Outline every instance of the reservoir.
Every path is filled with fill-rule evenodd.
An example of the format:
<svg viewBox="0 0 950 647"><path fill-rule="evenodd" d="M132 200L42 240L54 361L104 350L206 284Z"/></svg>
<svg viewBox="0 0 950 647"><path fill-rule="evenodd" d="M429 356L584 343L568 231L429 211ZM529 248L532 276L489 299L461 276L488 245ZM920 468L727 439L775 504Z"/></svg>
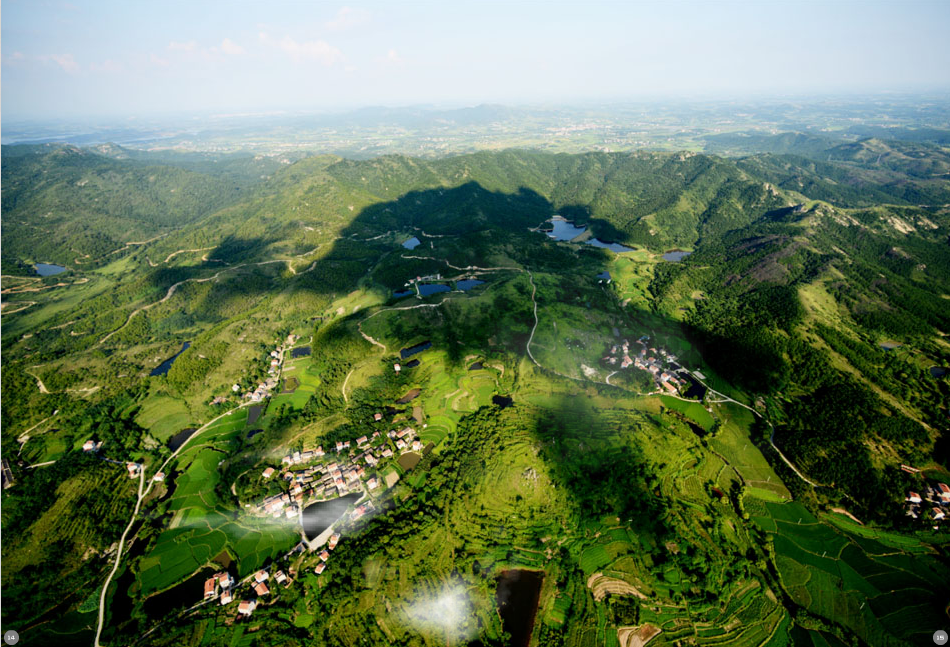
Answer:
<svg viewBox="0 0 950 647"><path fill-rule="evenodd" d="M476 286L484 283L484 281L475 279L464 279L456 282L456 286L458 290L466 291Z"/></svg>
<svg viewBox="0 0 950 647"><path fill-rule="evenodd" d="M185 341L180 351L170 358L161 363L161 364L150 372L150 376L166 375L176 358L187 349L189 348L191 342Z"/></svg>
<svg viewBox="0 0 950 647"><path fill-rule="evenodd" d="M610 243L602 241L599 239L595 238L586 242L588 244L600 248L608 249L616 253L630 252L635 251L635 249L618 243L612 242Z"/></svg>
<svg viewBox="0 0 950 647"><path fill-rule="evenodd" d="M662 257L664 260L672 262L678 262L687 256L688 256L693 252L689 252L678 250L673 250L663 254Z"/></svg>
<svg viewBox="0 0 950 647"><path fill-rule="evenodd" d="M302 513L303 527L308 539L312 540L321 534L343 515L351 505L355 504L361 497L362 493L353 493L335 499L313 503L305 508Z"/></svg>
<svg viewBox="0 0 950 647"><path fill-rule="evenodd" d="M423 296L426 296L438 293L452 291L449 286L442 284L418 284L419 293Z"/></svg>
<svg viewBox="0 0 950 647"><path fill-rule="evenodd" d="M36 263L35 268L38 275L43 276L52 276L64 272L67 268L63 266L53 264L41 263Z"/></svg>
<svg viewBox="0 0 950 647"><path fill-rule="evenodd" d="M510 645L514 647L527 647L530 641L543 581L543 573L529 570L510 570L500 573L496 594L496 598L503 629L511 635Z"/></svg>
<svg viewBox="0 0 950 647"><path fill-rule="evenodd" d="M550 221L553 226L553 230L544 232L550 237L558 241L570 241L586 231L586 227L575 227L572 222L566 220L559 216L555 216Z"/></svg>
<svg viewBox="0 0 950 647"><path fill-rule="evenodd" d="M403 247L410 250L415 249L422 242L416 237L414 236L402 243Z"/></svg>

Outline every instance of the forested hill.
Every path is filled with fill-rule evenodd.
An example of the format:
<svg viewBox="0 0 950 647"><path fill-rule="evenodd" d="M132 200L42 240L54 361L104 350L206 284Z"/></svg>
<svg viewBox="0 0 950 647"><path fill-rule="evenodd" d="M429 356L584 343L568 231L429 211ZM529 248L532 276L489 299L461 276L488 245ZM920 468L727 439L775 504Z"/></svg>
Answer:
<svg viewBox="0 0 950 647"><path fill-rule="evenodd" d="M297 160L269 160L264 177L252 182L253 159L229 158L219 173L178 168L177 162L200 168L216 163L203 158L162 154L163 165L116 147L99 147L99 153L68 146L4 148L3 185L4 264L59 261L77 272L128 257L119 286L89 302L90 318L57 311L55 325L79 318L82 335L60 339L51 333L43 353L67 353L121 330L110 344L144 334L171 339L172 324L152 328L142 316L126 327L130 312L165 295L181 281L208 281L222 269L256 265L316 270L293 281L319 287L321 295L345 294L364 281L388 291L401 285L407 272L422 274L440 269L421 259L395 266L382 239L419 235L464 237L459 265L505 250L506 257L535 267L552 263L552 252L526 243L528 231L558 212L602 239L657 252L678 248L695 252L684 263L656 265L643 306L681 323L712 366L743 392L767 398L777 425L775 442L825 484L837 484L866 505L886 490L880 461L950 462L941 435L946 426L947 386L927 374L928 365L950 365L945 328L950 316L950 213L933 202L949 192L947 181L922 172L942 168L942 153L913 163L914 176L899 169L897 152L915 144L893 144L886 155L877 140L836 150L848 161L820 161L787 155L764 154L734 160L693 153L618 153L552 154L524 151L486 152L427 161L398 155L358 161L326 155ZM188 325L215 325L231 309L229 287L216 283L213 299L181 316ZM880 160L892 159L888 169L871 168L867 152L880 149ZM887 339L906 345L900 354L884 352L878 345ZM257 278L241 286L267 293L266 279ZM852 470L848 462L859 461L866 469Z"/></svg>

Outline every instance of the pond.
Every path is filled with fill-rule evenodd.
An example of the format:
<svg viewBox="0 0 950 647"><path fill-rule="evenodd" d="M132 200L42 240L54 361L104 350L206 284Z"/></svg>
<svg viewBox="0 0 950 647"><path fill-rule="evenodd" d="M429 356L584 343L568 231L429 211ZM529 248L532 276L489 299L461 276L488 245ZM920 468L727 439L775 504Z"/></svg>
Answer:
<svg viewBox="0 0 950 647"><path fill-rule="evenodd" d="M423 351L431 347L432 343L429 341L425 341L411 347L400 350L400 355L403 360L413 355Z"/></svg>
<svg viewBox="0 0 950 647"><path fill-rule="evenodd" d="M469 371L482 370L483 368L483 363L480 361L478 361L474 363L468 368Z"/></svg>
<svg viewBox="0 0 950 647"><path fill-rule="evenodd" d="M406 471L412 470L421 460L422 456L416 452L408 452L403 454L399 457L397 462L402 469Z"/></svg>
<svg viewBox="0 0 950 647"><path fill-rule="evenodd" d="M307 357L311 355L311 350L310 346L303 346L292 349L291 353L291 357L295 359L303 357Z"/></svg>
<svg viewBox="0 0 950 647"><path fill-rule="evenodd" d="M587 244L600 248L608 249L616 253L622 253L636 251L635 248L630 247L614 242L606 242L596 238L587 241Z"/></svg>
<svg viewBox="0 0 950 647"><path fill-rule="evenodd" d="M361 493L353 493L335 499L313 503L305 508L302 513L303 528L308 538L312 540L318 536L344 515L348 508L359 500L362 495Z"/></svg>
<svg viewBox="0 0 950 647"><path fill-rule="evenodd" d="M413 368L419 365L420 365L420 360L416 359L413 359L406 363L401 367L404 369L408 369Z"/></svg>
<svg viewBox="0 0 950 647"><path fill-rule="evenodd" d="M509 570L501 573L496 592L496 599L502 622L503 630L510 634L511 640L509 644L513 647L527 647L530 641L543 581L543 573L529 570Z"/></svg>
<svg viewBox="0 0 950 647"><path fill-rule="evenodd" d="M555 216L547 222L552 222L553 227L552 231L543 231L550 237L557 241L570 241L586 231L586 226L580 227L575 227L573 223L559 216Z"/></svg>
<svg viewBox="0 0 950 647"><path fill-rule="evenodd" d="M204 584L217 570L205 568L183 582L169 589L146 598L143 606L146 614L152 619L166 618L174 612L188 607L199 602L204 599Z"/></svg>
<svg viewBox="0 0 950 647"><path fill-rule="evenodd" d="M393 292L393 298L398 299L413 295L416 293L412 290L406 290L402 291L397 291Z"/></svg>
<svg viewBox="0 0 950 647"><path fill-rule="evenodd" d="M169 439L167 443L169 448L174 452L185 443L196 430L195 428L186 428L176 434Z"/></svg>
<svg viewBox="0 0 950 647"><path fill-rule="evenodd" d="M936 366L932 366L929 370L933 377L938 378L945 376L947 373L947 369L944 367Z"/></svg>
<svg viewBox="0 0 950 647"><path fill-rule="evenodd" d="M259 429L253 429L247 432L246 437L247 441L251 439L256 435L263 433L263 429L257 428Z"/></svg>
<svg viewBox="0 0 950 647"><path fill-rule="evenodd" d="M402 243L403 247L410 250L414 249L422 243L417 237L414 236Z"/></svg>
<svg viewBox="0 0 950 647"><path fill-rule="evenodd" d="M263 405L254 405L249 408L247 423L249 425L253 425L260 417L263 410Z"/></svg>
<svg viewBox="0 0 950 647"><path fill-rule="evenodd" d="M460 290L465 291L469 290L476 286L484 283L484 281L475 279L464 279L456 282L456 288Z"/></svg>
<svg viewBox="0 0 950 647"><path fill-rule="evenodd" d="M902 346L902 344L898 342L894 341L884 341L879 344L879 347L886 351L891 351Z"/></svg>
<svg viewBox="0 0 950 647"><path fill-rule="evenodd" d="M689 252L680 250L673 250L663 254L662 257L664 260L672 262L678 262L692 253L693 252Z"/></svg>
<svg viewBox="0 0 950 647"><path fill-rule="evenodd" d="M397 404L405 404L411 401L420 395L422 389L416 388L411 390L407 393L403 397L396 401Z"/></svg>
<svg viewBox="0 0 950 647"><path fill-rule="evenodd" d="M170 358L161 363L161 364L150 372L150 376L158 376L167 374L173 363L182 353L190 347L190 342L185 341L180 351Z"/></svg>
<svg viewBox="0 0 950 647"><path fill-rule="evenodd" d="M438 293L451 291L451 289L448 285L442 284L431 284L427 283L418 285L419 292L422 296L426 296Z"/></svg>
<svg viewBox="0 0 950 647"><path fill-rule="evenodd" d="M43 276L52 276L66 271L67 267L58 265L45 263L35 263L35 269L38 275Z"/></svg>
<svg viewBox="0 0 950 647"><path fill-rule="evenodd" d="M492 398L492 402L497 406L502 409L506 408L514 403L511 397L499 395L494 395Z"/></svg>
<svg viewBox="0 0 950 647"><path fill-rule="evenodd" d="M610 281L611 277L608 271L604 271L596 275L597 280L598 279Z"/></svg>

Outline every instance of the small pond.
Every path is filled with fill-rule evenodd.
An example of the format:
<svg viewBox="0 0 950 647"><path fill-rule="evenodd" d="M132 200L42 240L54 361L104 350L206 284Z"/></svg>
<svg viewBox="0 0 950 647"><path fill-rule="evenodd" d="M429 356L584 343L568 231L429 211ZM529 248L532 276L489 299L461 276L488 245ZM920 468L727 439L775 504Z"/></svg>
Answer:
<svg viewBox="0 0 950 647"><path fill-rule="evenodd" d="M426 296L438 293L451 291L451 289L448 285L433 283L418 284L419 293L423 296Z"/></svg>
<svg viewBox="0 0 950 647"><path fill-rule="evenodd" d="M402 368L405 369L413 368L419 365L420 365L420 360L416 359L413 359L403 365Z"/></svg>
<svg viewBox="0 0 950 647"><path fill-rule="evenodd" d="M663 254L662 257L664 260L672 262L679 262L684 258L690 255L692 252L683 251L679 250L673 250Z"/></svg>
<svg viewBox="0 0 950 647"><path fill-rule="evenodd" d="M45 263L35 263L35 269L38 275L43 276L52 276L66 271L67 267L58 265Z"/></svg>
<svg viewBox="0 0 950 647"><path fill-rule="evenodd" d="M933 377L938 378L945 376L947 373L947 369L944 367L937 366L933 366L928 369Z"/></svg>
<svg viewBox="0 0 950 647"><path fill-rule="evenodd" d="M506 408L514 403L511 397L499 395L494 395L492 398L492 402L497 406L502 409Z"/></svg>
<svg viewBox="0 0 950 647"><path fill-rule="evenodd" d="M263 410L263 405L254 405L249 408L247 423L248 425L252 425L257 422L260 417Z"/></svg>
<svg viewBox="0 0 950 647"><path fill-rule="evenodd" d="M246 435L246 439L250 440L251 439L256 435L263 433L263 429L254 429L249 431L248 431Z"/></svg>
<svg viewBox="0 0 950 647"><path fill-rule="evenodd" d="M402 291L397 291L393 292L393 298L398 299L413 295L416 293L412 290L406 290Z"/></svg>
<svg viewBox="0 0 950 647"><path fill-rule="evenodd" d="M417 237L414 236L402 243L403 247L410 250L414 249L422 243Z"/></svg>
<svg viewBox="0 0 950 647"><path fill-rule="evenodd" d="M180 351L170 358L161 363L161 364L150 372L150 376L166 375L177 357L190 347L190 342L185 341Z"/></svg>
<svg viewBox="0 0 950 647"><path fill-rule="evenodd" d="M421 389L415 388L406 393L403 397L396 401L397 404L405 404L411 401L420 395Z"/></svg>
<svg viewBox="0 0 950 647"><path fill-rule="evenodd" d="M598 279L610 281L611 277L608 271L604 271L596 275L597 280Z"/></svg>
<svg viewBox="0 0 950 647"><path fill-rule="evenodd" d="M550 237L558 241L570 241L586 231L586 226L580 227L575 227L573 223L559 216L556 216L549 221L554 228L550 231L543 231Z"/></svg>
<svg viewBox="0 0 950 647"><path fill-rule="evenodd" d="M510 646L515 647L527 647L529 644L537 610L543 579L543 573L529 570L509 570L501 573L496 592L496 599L503 628L511 637Z"/></svg>
<svg viewBox="0 0 950 647"><path fill-rule="evenodd" d="M421 460L422 456L416 452L408 452L403 454L399 457L397 462L402 469L408 471L413 469Z"/></svg>
<svg viewBox="0 0 950 647"><path fill-rule="evenodd" d="M168 447L174 452L185 443L185 441L197 430L194 428L186 428L173 436L167 441Z"/></svg>
<svg viewBox="0 0 950 647"><path fill-rule="evenodd" d="M475 279L464 279L456 282L456 288L460 290L465 291L469 290L476 286L480 285L484 283L484 281Z"/></svg>
<svg viewBox="0 0 950 647"><path fill-rule="evenodd" d="M469 371L482 370L483 368L483 363L480 361L478 361L474 363L468 368Z"/></svg>
<svg viewBox="0 0 950 647"><path fill-rule="evenodd" d="M898 342L894 341L884 341L879 344L879 347L886 351L891 351L902 346L902 344Z"/></svg>
<svg viewBox="0 0 950 647"><path fill-rule="evenodd" d="M344 515L348 508L359 500L362 495L361 493L353 493L335 499L313 503L305 508L302 513L303 528L308 538L312 540L318 536Z"/></svg>
<svg viewBox="0 0 950 647"><path fill-rule="evenodd" d="M306 357L311 355L311 350L310 346L304 346L295 348L291 352L291 358L297 358Z"/></svg>
<svg viewBox="0 0 950 647"><path fill-rule="evenodd" d="M635 251L635 249L615 242L606 242L596 238L587 241L587 244L600 248L608 249L616 253L622 253Z"/></svg>
<svg viewBox="0 0 950 647"><path fill-rule="evenodd" d="M411 347L400 350L400 355L403 360L413 355L428 349L433 345L430 341L425 341Z"/></svg>

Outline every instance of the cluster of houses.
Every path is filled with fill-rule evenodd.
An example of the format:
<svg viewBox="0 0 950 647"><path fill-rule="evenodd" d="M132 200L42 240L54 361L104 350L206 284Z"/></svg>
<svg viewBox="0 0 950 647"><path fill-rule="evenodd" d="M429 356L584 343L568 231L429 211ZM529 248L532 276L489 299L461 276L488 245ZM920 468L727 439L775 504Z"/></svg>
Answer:
<svg viewBox="0 0 950 647"><path fill-rule="evenodd" d="M929 518L936 522L943 520L947 515L945 511L946 506L950 506L950 486L942 482L932 485L928 483L922 493L911 491L906 498L906 515L914 519L922 517ZM929 507L929 511L924 509Z"/></svg>
<svg viewBox="0 0 950 647"><path fill-rule="evenodd" d="M337 533L330 536L327 546L327 548L322 551L319 555L320 562L316 565L315 572L317 575L321 575L327 568L327 563L330 556L330 551L334 550L340 541L341 535Z"/></svg>
<svg viewBox="0 0 950 647"><path fill-rule="evenodd" d="M352 441L337 441L335 447L337 459L310 465L315 460L326 460L328 455L321 445L314 450L296 451L282 458L283 470L282 478L290 484L288 491L266 497L256 510L260 513L276 517L285 516L292 519L310 501L333 499L350 493L377 490L381 484L379 477L374 475L368 477L368 470L375 470L381 462L410 451L421 451L423 446L416 433L410 426L399 430L390 430L385 438L378 430L370 436L364 435ZM262 473L263 479L267 480L277 475L277 469L268 466ZM376 422L382 421L382 414L378 413L373 416ZM307 465L303 470L292 470L292 466ZM396 448L395 452L386 438L392 441Z"/></svg>
<svg viewBox="0 0 950 647"><path fill-rule="evenodd" d="M236 585L234 578L227 572L213 574L204 584L204 600L218 598L220 605L225 606L233 602ZM242 600L238 606L238 614L245 616L250 616L258 605L258 600L271 594L267 583L270 579L270 574L263 569L256 572L251 583L251 587L256 596L253 600ZM281 570L277 570L273 580L287 588L293 581Z"/></svg>
<svg viewBox="0 0 950 647"><path fill-rule="evenodd" d="M671 394L678 394L681 387L688 386L687 382L674 374L681 368L675 364L677 358L662 348L648 347L649 336L643 336L635 342L640 345L639 351L631 358L631 345L626 339L620 344L614 344L602 361L609 366L615 366L619 364L620 369L626 369L631 366L651 373L659 387L664 389Z"/></svg>
<svg viewBox="0 0 950 647"><path fill-rule="evenodd" d="M279 382L279 374L282 358L282 353L280 348L270 352L270 365L268 369L269 377L263 382L259 383L255 389L244 392L241 398L255 402L259 402L266 398L271 397L273 388L276 388ZM241 386L237 383L231 386L233 393L241 393Z"/></svg>

